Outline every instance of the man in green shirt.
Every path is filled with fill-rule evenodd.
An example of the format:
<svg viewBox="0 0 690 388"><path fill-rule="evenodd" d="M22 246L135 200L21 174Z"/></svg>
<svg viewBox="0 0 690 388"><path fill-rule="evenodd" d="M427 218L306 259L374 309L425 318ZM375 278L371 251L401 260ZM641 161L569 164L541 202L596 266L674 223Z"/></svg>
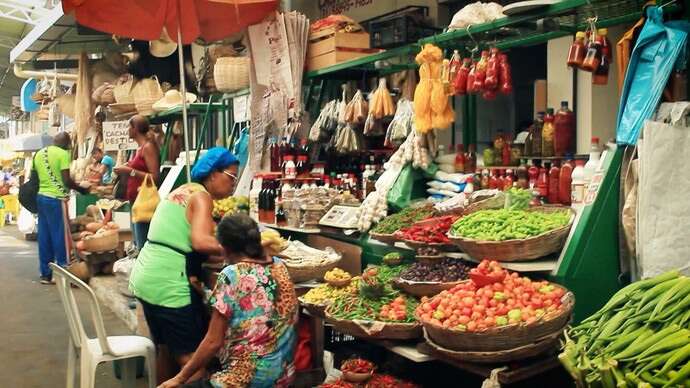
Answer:
<svg viewBox="0 0 690 388"><path fill-rule="evenodd" d="M85 194L86 190L77 185L71 178L69 169L71 157L69 151L71 140L69 134L64 131L54 137L54 145L46 147L38 151L34 157L32 169L36 171L39 179L39 189L37 198L38 212L38 234L40 282L44 284L52 284L52 272L48 264L54 261L61 266L67 266L68 250L67 239L71 238L65 229L67 213L67 201L69 197L69 190L73 189Z"/></svg>

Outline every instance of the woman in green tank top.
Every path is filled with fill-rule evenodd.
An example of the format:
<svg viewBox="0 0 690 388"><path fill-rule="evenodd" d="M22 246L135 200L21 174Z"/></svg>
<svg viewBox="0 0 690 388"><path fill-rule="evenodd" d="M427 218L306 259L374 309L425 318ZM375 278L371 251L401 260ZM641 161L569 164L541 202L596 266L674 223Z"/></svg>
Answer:
<svg viewBox="0 0 690 388"><path fill-rule="evenodd" d="M193 251L209 255L222 255L223 249L213 234L215 226L212 216L213 200L225 198L233 192L237 178L239 161L226 148L214 147L199 159L192 170L193 183L183 185L173 191L158 205L151 221L147 241L139 254L131 273L129 287L142 305L152 338L157 347L157 375L159 383L173 376L177 368L183 366L190 358L203 338L205 331L203 321L192 301L192 296L186 272L186 255Z"/></svg>

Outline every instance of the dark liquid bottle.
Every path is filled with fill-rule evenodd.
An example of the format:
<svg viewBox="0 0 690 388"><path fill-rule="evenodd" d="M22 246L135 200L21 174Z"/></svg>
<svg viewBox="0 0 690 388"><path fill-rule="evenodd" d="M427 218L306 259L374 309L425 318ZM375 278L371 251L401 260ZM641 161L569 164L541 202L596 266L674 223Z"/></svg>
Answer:
<svg viewBox="0 0 690 388"><path fill-rule="evenodd" d="M271 164L271 172L277 172L281 171L281 159L280 150L277 137L273 137L271 140L269 149L271 161L270 166Z"/></svg>

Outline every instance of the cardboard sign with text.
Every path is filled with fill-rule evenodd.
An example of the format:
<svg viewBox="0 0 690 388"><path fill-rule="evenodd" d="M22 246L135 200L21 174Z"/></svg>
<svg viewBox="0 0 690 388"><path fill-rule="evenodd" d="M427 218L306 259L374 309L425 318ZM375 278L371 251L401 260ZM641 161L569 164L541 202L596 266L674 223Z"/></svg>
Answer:
<svg viewBox="0 0 690 388"><path fill-rule="evenodd" d="M128 133L129 125L128 121L112 121L108 122L103 122L103 137L104 151L135 150L139 147L134 140L130 139Z"/></svg>

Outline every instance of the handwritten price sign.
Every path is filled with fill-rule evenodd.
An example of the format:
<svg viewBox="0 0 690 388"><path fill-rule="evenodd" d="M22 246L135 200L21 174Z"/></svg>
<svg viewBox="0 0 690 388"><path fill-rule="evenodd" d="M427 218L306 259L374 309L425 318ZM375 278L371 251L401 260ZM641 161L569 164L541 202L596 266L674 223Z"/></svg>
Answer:
<svg viewBox="0 0 690 388"><path fill-rule="evenodd" d="M137 149L137 143L130 139L128 133L129 129L129 125L128 121L112 121L108 122L103 122L103 135L104 151L133 150Z"/></svg>

